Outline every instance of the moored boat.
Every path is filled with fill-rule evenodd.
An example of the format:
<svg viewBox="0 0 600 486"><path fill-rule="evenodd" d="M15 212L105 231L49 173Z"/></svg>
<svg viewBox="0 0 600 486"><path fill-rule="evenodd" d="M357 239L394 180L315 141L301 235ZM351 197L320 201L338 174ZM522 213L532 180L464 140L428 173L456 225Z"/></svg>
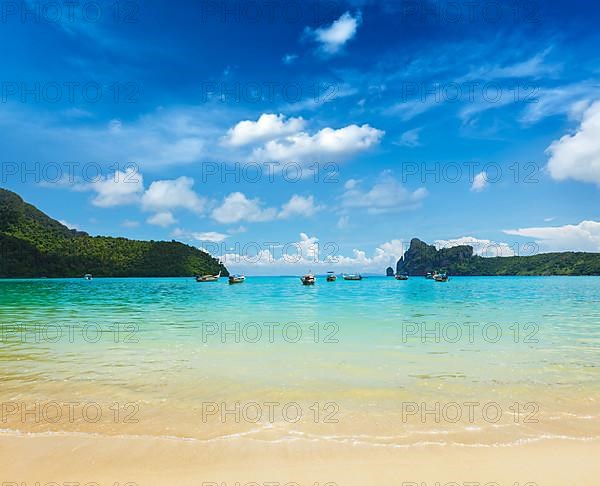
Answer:
<svg viewBox="0 0 600 486"><path fill-rule="evenodd" d="M410 277L406 274L396 274L395 277L396 280L402 280L402 281L410 279L408 278Z"/></svg>
<svg viewBox="0 0 600 486"><path fill-rule="evenodd" d="M245 276L243 275L233 275L229 276L229 284L233 284L242 283L245 281Z"/></svg>
<svg viewBox="0 0 600 486"><path fill-rule="evenodd" d="M335 282L337 279L337 277L334 272L330 271L327 276L327 282Z"/></svg>
<svg viewBox="0 0 600 486"><path fill-rule="evenodd" d="M314 285L316 281L316 277L311 273L310 273L301 277L301 282L302 280L303 285L307 286L310 285Z"/></svg>
<svg viewBox="0 0 600 486"><path fill-rule="evenodd" d="M427 279L434 279L434 274L431 272L427 272L426 276L424 277Z"/></svg>
<svg viewBox="0 0 600 486"><path fill-rule="evenodd" d="M211 282L218 281L221 275L221 272L217 273L219 274L213 275L197 275L196 277L196 281L199 282Z"/></svg>
<svg viewBox="0 0 600 486"><path fill-rule="evenodd" d="M83 278L86 280L92 280L93 278L92 274L85 274Z"/></svg>
<svg viewBox="0 0 600 486"><path fill-rule="evenodd" d="M448 276L446 273L436 273L434 277L434 280L437 282L447 282L449 277Z"/></svg>
<svg viewBox="0 0 600 486"><path fill-rule="evenodd" d="M343 276L344 280L357 281L362 280L363 278L361 274L344 274Z"/></svg>

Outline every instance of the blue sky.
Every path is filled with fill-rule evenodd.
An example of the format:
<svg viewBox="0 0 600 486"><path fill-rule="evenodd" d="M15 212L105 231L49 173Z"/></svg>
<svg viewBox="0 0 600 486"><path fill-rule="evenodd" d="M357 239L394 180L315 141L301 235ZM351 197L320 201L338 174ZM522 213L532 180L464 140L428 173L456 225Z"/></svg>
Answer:
<svg viewBox="0 0 600 486"><path fill-rule="evenodd" d="M0 144L2 151L0 186L13 190L52 216L89 233L144 239L174 239L205 248L224 259L232 270L258 274L298 273L310 268L381 272L399 257L412 236L444 246L470 242L484 255L571 250L600 251L600 31L600 8L593 2L428 2L362 2L178 2L176 8L164 2L92 2L86 10L57 3L4 4L0 13L1 62Z"/></svg>

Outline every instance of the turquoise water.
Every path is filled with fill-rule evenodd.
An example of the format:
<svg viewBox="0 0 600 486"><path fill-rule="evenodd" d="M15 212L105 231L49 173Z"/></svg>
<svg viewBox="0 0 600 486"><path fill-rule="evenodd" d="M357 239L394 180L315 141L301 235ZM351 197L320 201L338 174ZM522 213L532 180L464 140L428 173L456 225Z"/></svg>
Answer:
<svg viewBox="0 0 600 486"><path fill-rule="evenodd" d="M245 283L229 286L225 278L215 283L197 283L192 279L96 279L0 280L0 372L3 378L2 400L111 400L143 404L146 420L130 432L185 435L190 431L178 428L173 412L197 415L200 402L225 400L246 402L268 400L335 403L346 420L326 431L375 437L399 424L397 417L403 402L495 401L508 409L511 403L537 403L541 420L534 427L507 428L502 439L548 435L586 436L595 435L600 395L600 277L462 277L441 284L417 277L405 282L383 277L327 283L322 276L314 287L303 287L297 277L249 277ZM455 424L403 423L401 429L452 430ZM202 429L192 436L218 435L219 431ZM487 422L476 427L490 431ZM374 420L365 424L365 413Z"/></svg>

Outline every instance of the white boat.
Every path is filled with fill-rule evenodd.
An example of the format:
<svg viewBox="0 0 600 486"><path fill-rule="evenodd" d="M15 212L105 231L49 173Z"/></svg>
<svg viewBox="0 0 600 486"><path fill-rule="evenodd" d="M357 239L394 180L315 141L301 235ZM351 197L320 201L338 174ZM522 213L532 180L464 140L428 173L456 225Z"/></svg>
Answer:
<svg viewBox="0 0 600 486"><path fill-rule="evenodd" d="M449 277L448 276L446 273L436 273L434 276L434 280L437 282L447 282Z"/></svg>
<svg viewBox="0 0 600 486"><path fill-rule="evenodd" d="M337 279L337 277L333 271L329 271L327 277L327 282L335 282Z"/></svg>
<svg viewBox="0 0 600 486"><path fill-rule="evenodd" d="M92 280L93 278L92 274L85 274L83 278L86 280Z"/></svg>
<svg viewBox="0 0 600 486"><path fill-rule="evenodd" d="M213 275L200 275L196 276L196 281L199 282L211 282L218 281L221 275L221 272L217 273L219 274Z"/></svg>
<svg viewBox="0 0 600 486"><path fill-rule="evenodd" d="M404 281L409 279L409 276L406 274L396 274L395 277L396 280L399 280Z"/></svg>
<svg viewBox="0 0 600 486"><path fill-rule="evenodd" d="M233 275L229 276L229 284L233 284L242 283L245 281L245 276L243 275Z"/></svg>
<svg viewBox="0 0 600 486"><path fill-rule="evenodd" d="M361 274L344 274L343 276L344 280L357 281L362 280L363 278Z"/></svg>
<svg viewBox="0 0 600 486"><path fill-rule="evenodd" d="M302 280L303 285L307 286L310 285L314 285L316 281L316 277L311 273L310 273L301 277L301 282Z"/></svg>

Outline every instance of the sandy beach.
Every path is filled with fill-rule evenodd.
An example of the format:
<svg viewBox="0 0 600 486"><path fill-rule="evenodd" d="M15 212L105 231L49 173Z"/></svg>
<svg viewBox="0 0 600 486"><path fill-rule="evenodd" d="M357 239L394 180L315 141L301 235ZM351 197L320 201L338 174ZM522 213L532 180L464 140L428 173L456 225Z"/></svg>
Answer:
<svg viewBox="0 0 600 486"><path fill-rule="evenodd" d="M0 437L0 466L3 484L20 485L75 482L108 485L133 483L139 486L172 485L201 485L209 486L281 484L348 486L371 484L383 484L413 486L471 484L561 486L594 486L600 474L600 441L551 440L506 447L416 446L403 448L373 448L351 445L307 443L261 443L239 440L228 443L212 443L163 439L102 437L98 436L19 436L4 433Z"/></svg>

